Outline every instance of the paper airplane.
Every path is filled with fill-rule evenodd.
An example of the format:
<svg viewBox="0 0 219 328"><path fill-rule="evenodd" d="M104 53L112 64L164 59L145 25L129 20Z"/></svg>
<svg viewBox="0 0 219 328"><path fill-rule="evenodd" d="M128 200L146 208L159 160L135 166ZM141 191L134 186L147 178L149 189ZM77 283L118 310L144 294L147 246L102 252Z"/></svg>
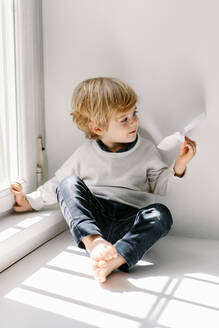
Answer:
<svg viewBox="0 0 219 328"><path fill-rule="evenodd" d="M164 138L157 146L159 149L167 151L179 145L179 143L181 143L185 141L185 135L186 135L192 130L196 128L206 117L206 113L204 112L203 112L195 118L180 132L176 132L173 134Z"/></svg>

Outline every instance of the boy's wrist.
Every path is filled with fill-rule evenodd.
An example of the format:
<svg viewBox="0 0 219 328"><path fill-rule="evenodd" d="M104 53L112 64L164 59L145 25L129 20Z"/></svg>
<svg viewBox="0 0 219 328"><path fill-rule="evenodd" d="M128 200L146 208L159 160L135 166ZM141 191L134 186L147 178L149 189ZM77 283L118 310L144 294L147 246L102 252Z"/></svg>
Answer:
<svg viewBox="0 0 219 328"><path fill-rule="evenodd" d="M173 168L175 173L174 175L178 177L182 177L184 175L186 168L186 164L180 163L178 163L177 160Z"/></svg>

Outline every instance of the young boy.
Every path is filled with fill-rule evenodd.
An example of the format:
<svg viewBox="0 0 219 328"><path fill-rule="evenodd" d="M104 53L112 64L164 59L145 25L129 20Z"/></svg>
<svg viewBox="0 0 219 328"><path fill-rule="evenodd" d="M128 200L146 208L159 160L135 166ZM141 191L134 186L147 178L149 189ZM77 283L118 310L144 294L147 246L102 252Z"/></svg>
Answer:
<svg viewBox="0 0 219 328"><path fill-rule="evenodd" d="M152 194L165 195L177 183L182 180L188 163L196 153L196 143L188 138L181 144L176 161L169 168L165 165L152 142L140 136L138 132L139 122L136 109L137 97L133 89L125 83L115 78L100 77L83 81L74 90L72 100L72 112L73 120L81 130L85 132L86 140L61 167L55 172L55 176L33 192L25 196L19 183L11 184L11 191L14 195L17 204L12 207L16 211L39 210L58 201L60 208L74 238L77 245L81 248L86 248L90 255L95 278L100 282L104 282L109 274L116 269L127 271L135 265L152 245L169 232L172 224L172 215L166 206L159 203L154 203Z"/></svg>

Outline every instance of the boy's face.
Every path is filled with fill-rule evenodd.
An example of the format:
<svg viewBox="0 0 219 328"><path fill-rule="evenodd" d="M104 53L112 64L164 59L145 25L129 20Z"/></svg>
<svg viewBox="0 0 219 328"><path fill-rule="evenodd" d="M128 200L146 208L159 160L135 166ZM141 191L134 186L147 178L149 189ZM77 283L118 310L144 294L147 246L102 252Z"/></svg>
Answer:
<svg viewBox="0 0 219 328"><path fill-rule="evenodd" d="M138 117L137 116L137 107L135 106L125 113L121 114L117 114L113 117L110 120L108 129L106 130L99 128L95 131L99 136L99 139L106 145L110 148L113 149L121 143L128 143L134 141L136 138L136 134L138 129L139 121Z"/></svg>

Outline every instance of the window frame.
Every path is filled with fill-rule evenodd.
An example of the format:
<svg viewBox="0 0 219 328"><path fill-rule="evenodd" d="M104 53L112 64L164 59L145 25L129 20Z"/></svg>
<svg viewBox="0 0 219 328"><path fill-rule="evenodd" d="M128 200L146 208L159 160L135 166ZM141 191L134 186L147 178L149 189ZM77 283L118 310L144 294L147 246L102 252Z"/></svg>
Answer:
<svg viewBox="0 0 219 328"><path fill-rule="evenodd" d="M22 184L25 193L28 193L36 189L37 185L36 173L37 163L37 137L42 136L45 149L45 129L44 106L44 88L43 49L42 24L42 0L12 0L12 10L14 17L15 45L16 89L17 118L18 134L18 159L19 175L17 180ZM10 211L14 203L14 197L10 191L10 184L0 191L0 217Z"/></svg>

